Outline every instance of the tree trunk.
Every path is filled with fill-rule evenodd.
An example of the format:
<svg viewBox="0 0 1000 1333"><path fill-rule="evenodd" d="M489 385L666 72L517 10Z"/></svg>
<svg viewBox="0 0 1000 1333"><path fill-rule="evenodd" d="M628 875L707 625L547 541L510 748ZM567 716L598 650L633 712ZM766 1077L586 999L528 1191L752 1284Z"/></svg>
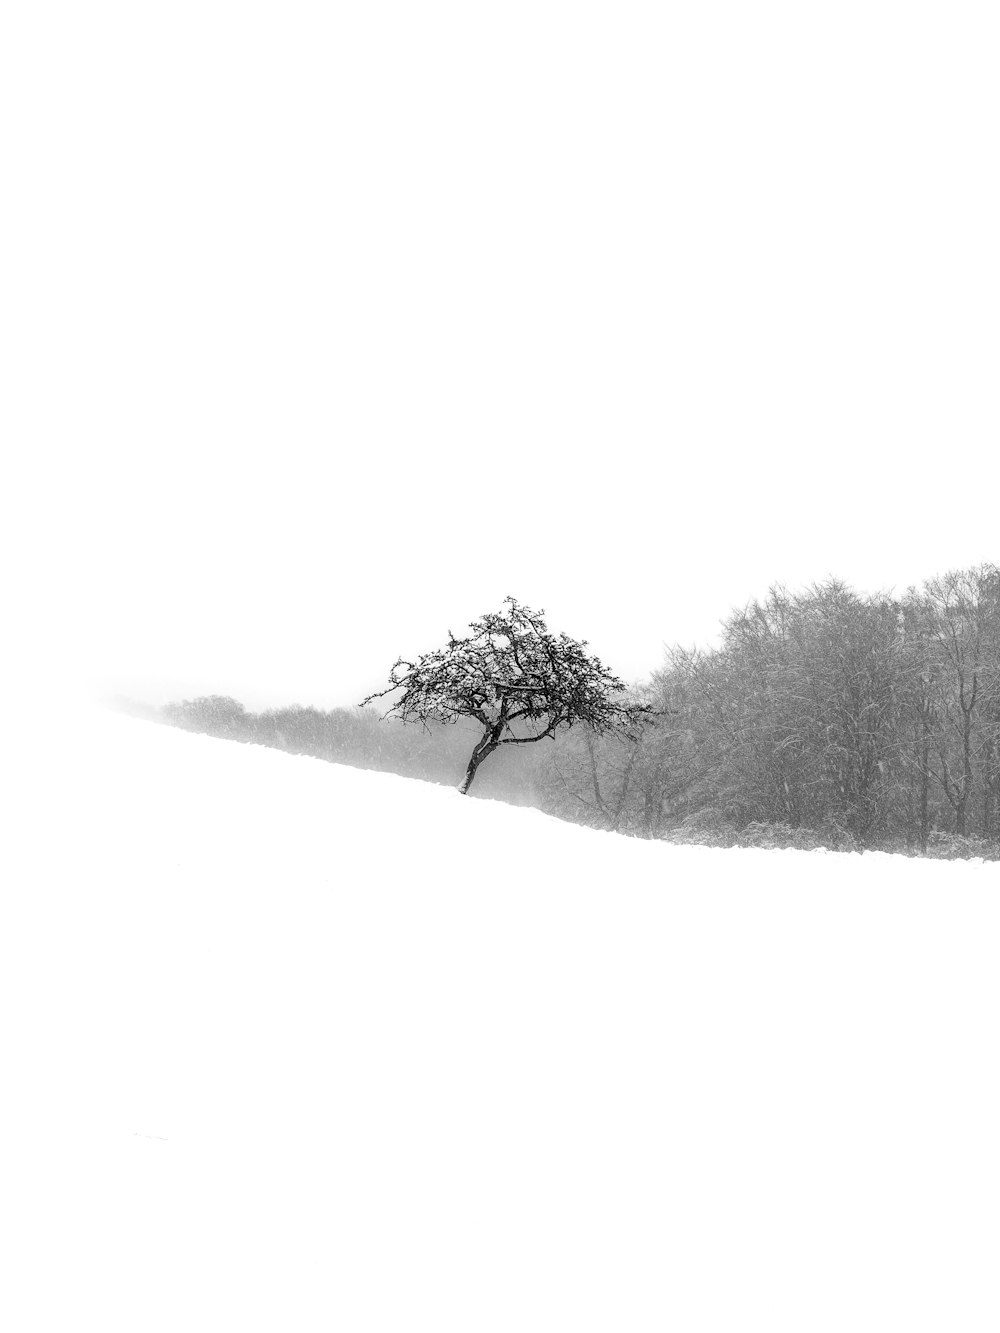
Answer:
<svg viewBox="0 0 1000 1333"><path fill-rule="evenodd" d="M920 785L919 796L919 826L918 833L921 852L926 856L930 826L931 724L929 696L926 685L919 704L919 732L918 736Z"/></svg>
<svg viewBox="0 0 1000 1333"><path fill-rule="evenodd" d="M654 772L646 780L643 791L644 800L643 809L643 825L644 835L649 838L658 836L662 817L662 788L658 773Z"/></svg>
<svg viewBox="0 0 1000 1333"><path fill-rule="evenodd" d="M986 745L983 760L984 793L983 798L983 820L982 831L985 839L995 839L1000 830L997 826L997 815L1000 810L1000 763L997 763L997 751L996 742L991 739Z"/></svg>
<svg viewBox="0 0 1000 1333"><path fill-rule="evenodd" d="M922 742L921 757L920 818L919 833L921 852L926 855L927 851L930 820L929 816L930 772L930 743L926 731Z"/></svg>
<svg viewBox="0 0 1000 1333"><path fill-rule="evenodd" d="M498 748L500 742L497 733L497 728L493 731L486 733L476 746L473 751L469 761L465 777L457 790L464 795L468 793L480 765L486 758Z"/></svg>

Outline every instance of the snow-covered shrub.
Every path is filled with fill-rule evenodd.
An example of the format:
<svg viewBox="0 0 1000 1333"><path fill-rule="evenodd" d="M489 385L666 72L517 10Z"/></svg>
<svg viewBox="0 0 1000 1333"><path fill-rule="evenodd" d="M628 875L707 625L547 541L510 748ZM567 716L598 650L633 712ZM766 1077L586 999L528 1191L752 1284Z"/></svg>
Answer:
<svg viewBox="0 0 1000 1333"><path fill-rule="evenodd" d="M789 848L809 850L828 843L816 832L808 829L794 828L783 822L754 821L745 826L739 833L739 846L772 849Z"/></svg>
<svg viewBox="0 0 1000 1333"><path fill-rule="evenodd" d="M940 831L933 831L928 835L927 856L936 859L963 859L980 858L986 860L1000 860L1000 847L981 838Z"/></svg>

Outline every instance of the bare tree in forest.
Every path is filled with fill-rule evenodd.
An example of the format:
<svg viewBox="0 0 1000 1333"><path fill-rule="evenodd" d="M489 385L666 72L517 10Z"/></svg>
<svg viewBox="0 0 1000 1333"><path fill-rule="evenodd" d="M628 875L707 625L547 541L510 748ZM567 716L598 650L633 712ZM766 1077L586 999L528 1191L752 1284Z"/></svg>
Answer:
<svg viewBox="0 0 1000 1333"><path fill-rule="evenodd" d="M985 779L991 757L990 742L995 738L990 716L996 669L998 587L1000 579L996 566L985 565L967 570L953 571L924 583L924 593L931 624L930 647L939 669L942 688L940 703L941 728L936 739L936 762L934 774L953 812L955 833L962 836L970 832L975 788ZM989 802L984 803L984 834L989 817Z"/></svg>
<svg viewBox="0 0 1000 1333"><path fill-rule="evenodd" d="M566 817L617 833L627 821L634 796L634 779L642 744L642 736L614 734L603 739L596 736L592 728L578 728L576 735L562 738L550 756L550 762L545 776L550 808Z"/></svg>
<svg viewBox="0 0 1000 1333"><path fill-rule="evenodd" d="M389 687L365 698L364 704L400 692L388 712L408 721L454 723L463 718L473 718L483 729L471 756L459 790L466 795L482 762L504 744L522 745L553 737L559 729L581 723L599 733L629 734L647 708L625 701L625 684L610 672L582 641L548 631L542 612L534 612L508 596L500 613L488 613L473 622L464 638L449 633L449 644L412 662L401 658L392 667Z"/></svg>
<svg viewBox="0 0 1000 1333"><path fill-rule="evenodd" d="M926 854L931 826L932 745L938 714L936 703L939 696L937 677L939 670L931 655L929 643L931 634L931 611L926 598L911 587L901 603L903 638L900 673L896 686L901 703L905 730L901 749L903 765L909 784L907 804L908 835L918 843L922 852Z"/></svg>

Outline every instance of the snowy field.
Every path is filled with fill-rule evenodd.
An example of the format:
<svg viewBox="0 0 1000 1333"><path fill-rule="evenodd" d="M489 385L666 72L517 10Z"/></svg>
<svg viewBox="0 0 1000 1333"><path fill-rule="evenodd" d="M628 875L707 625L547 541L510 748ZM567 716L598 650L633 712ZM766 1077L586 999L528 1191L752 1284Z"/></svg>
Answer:
<svg viewBox="0 0 1000 1333"><path fill-rule="evenodd" d="M8 800L0 979L4 1011L3 1326L11 1330L273 1330L277 1333L643 1331L992 1330L1000 1326L1000 867L865 856L673 847L616 838L431 786L97 714L6 745L17 788Z"/></svg>

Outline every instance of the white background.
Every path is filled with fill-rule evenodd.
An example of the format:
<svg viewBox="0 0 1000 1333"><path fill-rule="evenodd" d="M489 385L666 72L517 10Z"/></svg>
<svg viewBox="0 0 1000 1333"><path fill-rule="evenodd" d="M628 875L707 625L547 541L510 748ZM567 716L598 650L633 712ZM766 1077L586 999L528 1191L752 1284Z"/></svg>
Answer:
<svg viewBox="0 0 1000 1333"><path fill-rule="evenodd" d="M13 603L30 672L154 699L220 690L250 703L350 703L381 683L396 654L424 651L511 592L593 647L629 680L657 667L664 642L708 642L729 609L780 580L796 586L836 573L864 590L903 586L944 569L994 557L1000 271L995 7L983 4L439 4L44 4L7 5L0 49L4 180L5 393L14 461L4 499Z"/></svg>

